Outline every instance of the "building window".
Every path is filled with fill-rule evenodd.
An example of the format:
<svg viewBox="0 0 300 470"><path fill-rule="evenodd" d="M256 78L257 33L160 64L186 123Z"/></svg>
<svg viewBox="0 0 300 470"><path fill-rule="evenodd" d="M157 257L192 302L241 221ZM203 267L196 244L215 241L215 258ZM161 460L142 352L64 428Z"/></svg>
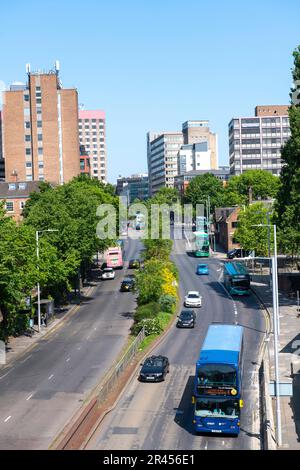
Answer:
<svg viewBox="0 0 300 470"><path fill-rule="evenodd" d="M38 136L38 141L42 141L43 139L43 135L42 134L38 134L37 138Z"/></svg>
<svg viewBox="0 0 300 470"><path fill-rule="evenodd" d="M8 188L10 190L16 190L16 184L14 183L9 183Z"/></svg>
<svg viewBox="0 0 300 470"><path fill-rule="evenodd" d="M40 86L36 86L36 92L40 92L41 91L41 87Z"/></svg>
<svg viewBox="0 0 300 470"><path fill-rule="evenodd" d="M25 135L25 140L26 142L30 142L31 140L31 136L29 135Z"/></svg>
<svg viewBox="0 0 300 470"><path fill-rule="evenodd" d="M37 108L36 112L38 113L36 114L41 114L42 112L41 108ZM41 118L41 116L38 117Z"/></svg>
<svg viewBox="0 0 300 470"><path fill-rule="evenodd" d="M7 201L6 204L6 208L7 212L13 212L14 210L14 203L11 201Z"/></svg>
<svg viewBox="0 0 300 470"><path fill-rule="evenodd" d="M32 174L28 174L27 176L26 174L26 180L28 181L32 181Z"/></svg>
<svg viewBox="0 0 300 470"><path fill-rule="evenodd" d="M96 121L96 119L92 119L92 122L95 123Z"/></svg>
<svg viewBox="0 0 300 470"><path fill-rule="evenodd" d="M25 207L25 201L21 201L20 204L20 208L22 211Z"/></svg>
<svg viewBox="0 0 300 470"><path fill-rule="evenodd" d="M39 174L39 178L37 178L41 181L44 181L44 176L40 175Z"/></svg>
<svg viewBox="0 0 300 470"><path fill-rule="evenodd" d="M44 163L43 162L39 162L38 164L38 168L41 168L39 169L44 168Z"/></svg>
<svg viewBox="0 0 300 470"><path fill-rule="evenodd" d="M31 168L32 167L32 163L30 162L26 162L26 168Z"/></svg>
<svg viewBox="0 0 300 470"><path fill-rule="evenodd" d="M19 183L18 186L20 190L25 190L27 185L26 183Z"/></svg>
<svg viewBox="0 0 300 470"><path fill-rule="evenodd" d="M29 102L29 94L24 94L24 100L25 102Z"/></svg>
<svg viewBox="0 0 300 470"><path fill-rule="evenodd" d="M40 128L42 127L42 121L37 121L37 127Z"/></svg>
<svg viewBox="0 0 300 470"><path fill-rule="evenodd" d="M41 98L36 98L36 104L41 104Z"/></svg>
<svg viewBox="0 0 300 470"><path fill-rule="evenodd" d="M30 121L25 121L25 127L26 129L30 129Z"/></svg>
<svg viewBox="0 0 300 470"><path fill-rule="evenodd" d="M38 155L42 155L43 153L43 147L39 147L38 150Z"/></svg>
<svg viewBox="0 0 300 470"><path fill-rule="evenodd" d="M238 223L239 222L235 221L234 222L233 221L231 225L232 227L233 228L237 228L238 227Z"/></svg>
<svg viewBox="0 0 300 470"><path fill-rule="evenodd" d="M28 108L24 108L24 115L25 117L29 117L30 115L30 109Z"/></svg>
<svg viewBox="0 0 300 470"><path fill-rule="evenodd" d="M31 155L31 149L30 148L26 148L25 153L26 151L26 155Z"/></svg>

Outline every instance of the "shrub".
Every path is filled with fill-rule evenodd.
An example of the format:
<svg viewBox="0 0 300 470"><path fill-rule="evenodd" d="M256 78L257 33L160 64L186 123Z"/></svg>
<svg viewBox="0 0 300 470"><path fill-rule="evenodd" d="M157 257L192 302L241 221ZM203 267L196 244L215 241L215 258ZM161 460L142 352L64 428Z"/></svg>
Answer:
<svg viewBox="0 0 300 470"><path fill-rule="evenodd" d="M165 294L161 296L159 300L159 304L161 308L162 311L172 313L174 312L174 310L176 303L176 299L173 295Z"/></svg>
<svg viewBox="0 0 300 470"><path fill-rule="evenodd" d="M159 335L162 330L159 319L157 318L145 318L139 322L134 324L131 329L132 333L136 336L144 326L145 329L145 335L148 336L154 334Z"/></svg>
<svg viewBox="0 0 300 470"><path fill-rule="evenodd" d="M156 302L150 302L150 303L143 305L138 306L134 315L134 318L135 322L139 322L144 319L147 318L154 318L159 312L161 308L160 309L160 305Z"/></svg>

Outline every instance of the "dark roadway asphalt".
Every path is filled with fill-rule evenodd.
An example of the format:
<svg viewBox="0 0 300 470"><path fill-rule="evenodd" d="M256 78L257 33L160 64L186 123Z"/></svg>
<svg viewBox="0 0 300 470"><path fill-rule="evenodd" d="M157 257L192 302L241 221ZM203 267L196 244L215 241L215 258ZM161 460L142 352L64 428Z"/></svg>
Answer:
<svg viewBox="0 0 300 470"><path fill-rule="evenodd" d="M198 259L186 255L184 242L177 240L174 244L174 259L180 271L180 287L182 298L188 290L201 290L203 307L197 310L197 326L193 329L177 329L174 325L167 336L154 352L168 355L170 362L170 372L164 382L154 384L140 383L134 378L124 392L115 409L106 417L90 442L88 449L144 449L148 450L229 449L256 449L260 448L259 421L258 375L257 361L259 348L265 329L264 314L259 310L256 300L253 296L231 299L219 281L222 275L222 262L215 258L208 259L209 269L209 276L196 276L195 269ZM243 394L245 405L242 411L241 430L238 438L218 436L195 436L192 429L192 412L191 397L195 363L209 324L214 321L229 323L236 321L245 328Z"/></svg>
<svg viewBox="0 0 300 470"><path fill-rule="evenodd" d="M86 300L79 310L56 331L47 338L39 340L36 347L22 357L10 368L0 372L0 449L47 449L52 441L79 407L87 393L97 384L114 361L126 342L132 321L130 313L134 311L135 299L133 293L119 293L119 287L125 273L125 269L117 271L115 280L104 281L99 283L91 298ZM137 256L141 245L138 241L127 240L125 246L125 260Z"/></svg>

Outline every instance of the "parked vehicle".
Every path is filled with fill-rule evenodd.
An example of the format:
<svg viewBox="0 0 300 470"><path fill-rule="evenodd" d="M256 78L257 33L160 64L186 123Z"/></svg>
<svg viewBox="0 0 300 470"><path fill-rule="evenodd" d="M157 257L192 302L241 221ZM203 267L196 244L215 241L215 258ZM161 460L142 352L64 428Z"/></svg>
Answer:
<svg viewBox="0 0 300 470"><path fill-rule="evenodd" d="M196 273L199 275L204 275L209 274L208 267L208 265L204 264L198 264L197 266Z"/></svg>
<svg viewBox="0 0 300 470"><path fill-rule="evenodd" d="M201 307L202 305L202 297L198 291L189 291L184 300L184 306L187 307Z"/></svg>
<svg viewBox="0 0 300 470"><path fill-rule="evenodd" d="M149 381L156 382L163 381L166 375L169 371L169 361L167 357L159 355L157 356L151 356L147 358L142 365L139 376L139 380L142 381L151 382Z"/></svg>
<svg viewBox="0 0 300 470"><path fill-rule="evenodd" d="M176 326L179 328L194 328L195 324L196 316L195 312L192 310L182 310L178 318Z"/></svg>
<svg viewBox="0 0 300 470"><path fill-rule="evenodd" d="M114 279L115 277L115 271L111 268L106 267L106 268L103 269L101 276L102 280Z"/></svg>
<svg viewBox="0 0 300 470"><path fill-rule="evenodd" d="M230 259L237 258L248 257L250 253L250 251L248 250L244 250L240 248L236 248L231 250L227 253L227 258Z"/></svg>
<svg viewBox="0 0 300 470"><path fill-rule="evenodd" d="M124 278L124 279L121 284L120 290L121 292L125 292L132 291L133 290L135 286L135 282L134 278L131 278L127 277L129 278Z"/></svg>

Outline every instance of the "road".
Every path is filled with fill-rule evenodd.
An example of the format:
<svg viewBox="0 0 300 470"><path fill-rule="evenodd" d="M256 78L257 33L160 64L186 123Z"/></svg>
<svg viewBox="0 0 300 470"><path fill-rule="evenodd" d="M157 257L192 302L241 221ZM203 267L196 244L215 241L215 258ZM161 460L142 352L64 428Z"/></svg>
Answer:
<svg viewBox="0 0 300 470"><path fill-rule="evenodd" d="M58 329L46 338L38 341L35 347L12 366L4 370L0 370L0 449L46 449L79 407L87 393L99 382L125 345L132 322L132 315L135 305L135 296L131 293L119 293L119 287L126 270L117 271L115 280L100 282L90 299L86 300L79 310ZM125 244L125 260L138 256L141 245L139 241L127 240Z"/></svg>
<svg viewBox="0 0 300 470"><path fill-rule="evenodd" d="M228 296L220 281L222 274L221 261L213 257L207 261L210 271L209 276L195 276L195 268L199 260L186 255L184 242L177 239L174 243L174 259L180 271L180 289L182 297L189 290L201 290L203 307L197 311L197 326L193 329L178 329L174 326L153 353L167 355L170 361L170 372L163 383L139 383L136 377L128 384L114 410L107 415L89 443L88 449L169 450L222 449L256 449L260 448L258 380L258 366L257 362L259 349L265 330L265 323L263 315L259 309L255 298L251 296L234 300ZM213 322L232 323L236 321L245 328L243 394L245 405L242 411L240 434L238 438L215 436L196 436L192 429L192 417L193 411L191 400L195 363L209 324Z"/></svg>

